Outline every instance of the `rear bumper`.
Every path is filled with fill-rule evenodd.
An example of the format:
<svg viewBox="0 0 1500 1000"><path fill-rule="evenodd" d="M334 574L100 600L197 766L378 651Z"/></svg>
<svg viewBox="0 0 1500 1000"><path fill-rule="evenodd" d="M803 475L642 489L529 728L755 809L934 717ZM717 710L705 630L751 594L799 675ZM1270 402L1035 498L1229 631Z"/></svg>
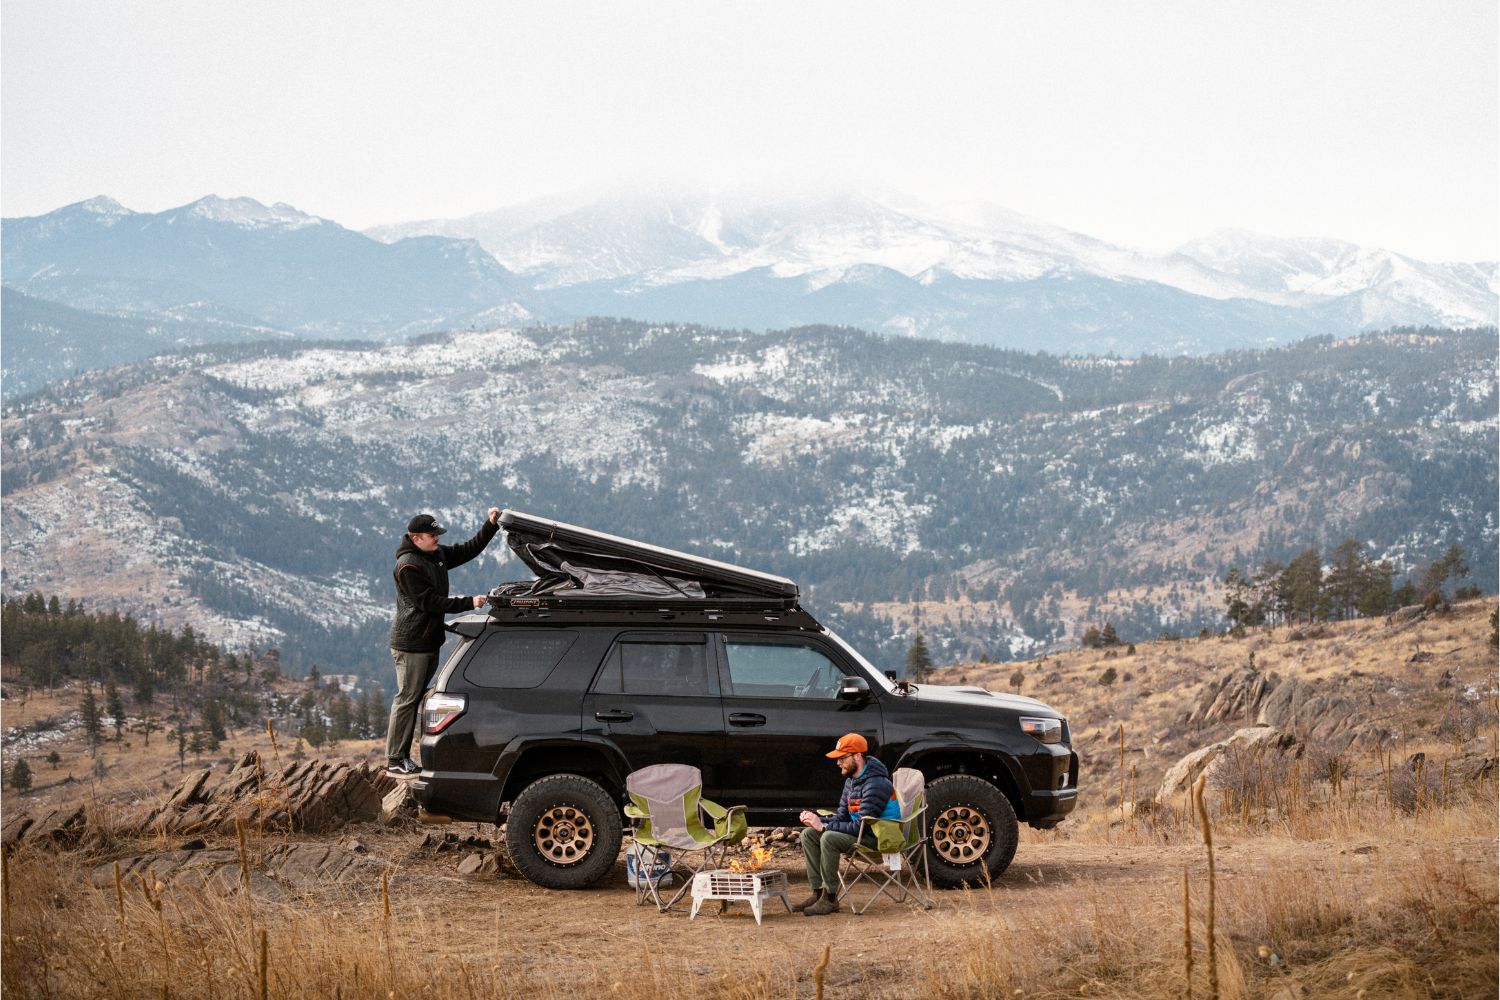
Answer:
<svg viewBox="0 0 1500 1000"><path fill-rule="evenodd" d="M413 796L424 811L461 820L479 822L498 822L501 788L499 780L493 775L468 772L452 772L424 770L410 782Z"/></svg>

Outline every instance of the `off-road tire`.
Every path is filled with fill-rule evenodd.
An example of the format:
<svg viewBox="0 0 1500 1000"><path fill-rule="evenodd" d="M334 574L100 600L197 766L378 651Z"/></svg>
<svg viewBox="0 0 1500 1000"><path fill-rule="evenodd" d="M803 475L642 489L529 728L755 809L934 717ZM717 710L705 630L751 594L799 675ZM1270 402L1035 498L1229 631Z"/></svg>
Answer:
<svg viewBox="0 0 1500 1000"><path fill-rule="evenodd" d="M622 815L620 807L606 789L592 779L576 774L559 774L542 778L526 786L512 803L506 826L506 844L511 859L518 871L530 881L547 889L583 889L598 882L617 860L622 840Z"/></svg>
<svg viewBox="0 0 1500 1000"><path fill-rule="evenodd" d="M995 785L979 777L966 774L954 774L936 779L926 786L928 847L927 854L932 884L942 888L983 885L1000 877L1012 861L1018 843L1018 821L1009 800Z"/></svg>

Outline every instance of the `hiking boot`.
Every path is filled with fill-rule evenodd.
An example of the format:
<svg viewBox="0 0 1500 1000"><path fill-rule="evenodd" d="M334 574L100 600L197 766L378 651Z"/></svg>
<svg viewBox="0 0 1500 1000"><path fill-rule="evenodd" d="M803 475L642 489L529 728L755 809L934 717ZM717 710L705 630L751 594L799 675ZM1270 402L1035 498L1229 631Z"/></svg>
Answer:
<svg viewBox="0 0 1500 1000"><path fill-rule="evenodd" d="M803 916L817 916L826 915L838 912L840 908L835 895L831 893L825 893L823 897L803 911Z"/></svg>
<svg viewBox="0 0 1500 1000"><path fill-rule="evenodd" d="M805 911L822 900L826 894L824 890L820 888L814 891L812 895L791 907L792 912L800 913Z"/></svg>
<svg viewBox="0 0 1500 1000"><path fill-rule="evenodd" d="M398 761L389 761L386 769L387 773L398 776L407 776L419 773L421 769L409 756Z"/></svg>

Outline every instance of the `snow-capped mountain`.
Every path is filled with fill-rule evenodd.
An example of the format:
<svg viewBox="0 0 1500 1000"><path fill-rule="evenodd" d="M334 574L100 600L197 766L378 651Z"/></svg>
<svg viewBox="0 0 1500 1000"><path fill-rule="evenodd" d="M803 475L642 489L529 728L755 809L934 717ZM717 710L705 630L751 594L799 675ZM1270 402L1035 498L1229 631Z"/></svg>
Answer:
<svg viewBox="0 0 1500 1000"><path fill-rule="evenodd" d="M199 323L251 331L283 331L301 335L387 338L451 328L482 318L487 322L525 318L525 288L473 241L421 237L384 243L280 203L268 207L254 199L209 197L158 213L135 213L109 198L90 199L41 216L5 219L0 225L5 285L38 299L101 314Z"/></svg>
<svg viewBox="0 0 1500 1000"><path fill-rule="evenodd" d="M552 315L608 314L762 327L801 322L847 322L881 330L1024 347L1043 346L1024 337L1041 334L1054 349L1193 352L1401 325L1493 325L1497 317L1495 263L1429 263L1333 240L1283 239L1226 231L1188 244L1169 254L1149 254L985 204L928 206L897 195L814 192L771 194L761 191L634 191L617 189L542 200L469 217L378 227L369 233L383 240L429 233L476 239L503 264L543 290ZM913 280L898 296L884 288L884 303L860 295L859 288L878 269ZM842 318L828 316L815 294L838 285L848 311ZM757 307L743 300L746 284L756 285Z"/></svg>

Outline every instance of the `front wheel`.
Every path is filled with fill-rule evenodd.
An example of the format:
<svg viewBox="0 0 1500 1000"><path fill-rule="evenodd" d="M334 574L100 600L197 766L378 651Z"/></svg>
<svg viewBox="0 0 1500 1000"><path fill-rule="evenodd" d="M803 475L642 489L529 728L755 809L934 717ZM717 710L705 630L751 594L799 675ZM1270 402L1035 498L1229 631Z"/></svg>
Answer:
<svg viewBox="0 0 1500 1000"><path fill-rule="evenodd" d="M927 853L932 883L940 887L978 886L999 878L1013 860L1018 840L1018 821L1009 800L996 786L981 778L966 774L956 774L938 778L926 786L929 844Z"/></svg>
<svg viewBox="0 0 1500 1000"><path fill-rule="evenodd" d="M579 774L560 774L540 779L525 787L512 804L506 827L506 845L512 861L523 876L535 884L551 889L580 889L594 884L607 873L619 854L622 840L621 809L601 784Z"/></svg>

